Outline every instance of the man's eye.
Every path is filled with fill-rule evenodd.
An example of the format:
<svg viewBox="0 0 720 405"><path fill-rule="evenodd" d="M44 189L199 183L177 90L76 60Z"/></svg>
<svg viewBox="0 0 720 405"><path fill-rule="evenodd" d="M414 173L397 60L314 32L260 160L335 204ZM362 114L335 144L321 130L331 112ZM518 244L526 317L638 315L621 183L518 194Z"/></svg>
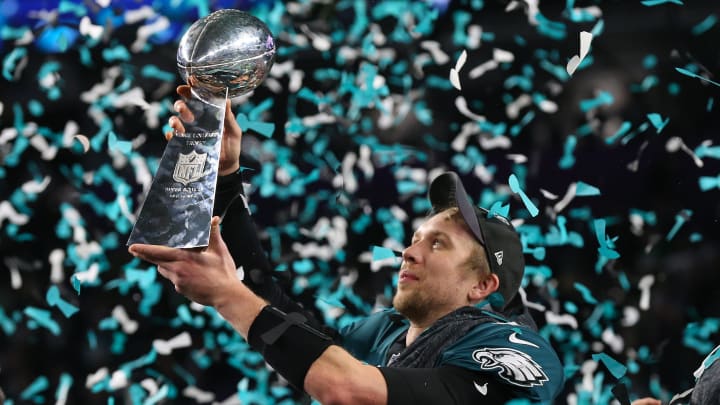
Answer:
<svg viewBox="0 0 720 405"><path fill-rule="evenodd" d="M434 248L438 248L442 245L441 244L440 240L436 239L434 239L432 243L432 247Z"/></svg>

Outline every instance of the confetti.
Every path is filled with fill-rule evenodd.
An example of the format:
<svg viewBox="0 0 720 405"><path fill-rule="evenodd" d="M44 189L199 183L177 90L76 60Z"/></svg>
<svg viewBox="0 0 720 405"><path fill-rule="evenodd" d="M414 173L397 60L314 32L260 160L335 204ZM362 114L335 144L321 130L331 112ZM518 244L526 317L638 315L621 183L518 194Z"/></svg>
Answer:
<svg viewBox="0 0 720 405"><path fill-rule="evenodd" d="M569 75L573 75L576 70L588 54L593 37L591 33L584 31L580 32L580 51L579 55L575 55L569 60L567 64L566 69Z"/></svg>

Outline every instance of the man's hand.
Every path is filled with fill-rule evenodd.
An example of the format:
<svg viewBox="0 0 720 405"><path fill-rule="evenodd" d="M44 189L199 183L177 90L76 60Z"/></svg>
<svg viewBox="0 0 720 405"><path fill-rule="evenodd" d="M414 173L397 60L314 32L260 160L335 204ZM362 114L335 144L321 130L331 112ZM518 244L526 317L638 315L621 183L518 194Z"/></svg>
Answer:
<svg viewBox="0 0 720 405"><path fill-rule="evenodd" d="M209 246L205 249L181 249L162 246L139 244L134 244L129 247L129 252L134 256L157 265L158 272L173 283L177 291L193 301L203 305L208 305L216 307L232 300L235 294L234 290L241 282L237 275L235 264L220 234L220 217L212 217Z"/></svg>
<svg viewBox="0 0 720 405"><path fill-rule="evenodd" d="M225 115L218 174L222 176L234 173L240 168L239 159L241 149L242 131L237 122L231 108L230 100L227 99ZM164 134L168 141L175 133L184 133L185 129L183 123L190 123L194 121L194 117L184 100L177 100L174 104L174 108L178 115L170 118L168 123L173 130ZM178 94L186 100L192 98L192 94L191 87L187 85L181 85L176 90Z"/></svg>

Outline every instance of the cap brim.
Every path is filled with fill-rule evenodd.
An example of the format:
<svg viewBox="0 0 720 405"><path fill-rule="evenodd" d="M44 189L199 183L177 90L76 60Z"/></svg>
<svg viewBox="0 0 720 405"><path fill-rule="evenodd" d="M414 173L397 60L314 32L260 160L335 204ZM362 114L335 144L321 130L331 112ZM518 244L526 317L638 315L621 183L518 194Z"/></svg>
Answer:
<svg viewBox="0 0 720 405"><path fill-rule="evenodd" d="M484 246L486 243L480 226L478 222L476 211L470 200L458 175L453 172L447 172L438 176L431 182L429 190L429 197L434 213L452 207L457 207L460 213L470 230L479 242Z"/></svg>

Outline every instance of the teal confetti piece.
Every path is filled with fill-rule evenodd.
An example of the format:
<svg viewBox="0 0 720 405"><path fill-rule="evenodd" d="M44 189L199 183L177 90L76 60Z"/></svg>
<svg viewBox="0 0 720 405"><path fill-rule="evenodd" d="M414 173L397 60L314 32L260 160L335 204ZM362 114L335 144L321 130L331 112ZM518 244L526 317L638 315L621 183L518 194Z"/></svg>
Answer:
<svg viewBox="0 0 720 405"><path fill-rule="evenodd" d="M8 336L14 334L16 329L15 322L6 314L4 309L0 305L0 327L4 333Z"/></svg>
<svg viewBox="0 0 720 405"><path fill-rule="evenodd" d="M236 115L236 119L240 127L245 131L250 130L254 131L263 136L267 138L271 137L274 131L275 127L275 123L268 123L257 121L250 121L248 117L241 113Z"/></svg>
<svg viewBox="0 0 720 405"><path fill-rule="evenodd" d="M308 259L301 259L303 260L298 260L294 262L293 263L293 267L292 265L294 271L299 274L310 274L315 268L312 261Z"/></svg>
<svg viewBox="0 0 720 405"><path fill-rule="evenodd" d="M720 146L713 146L704 142L693 151L696 156L701 159L707 157L715 159L720 159Z"/></svg>
<svg viewBox="0 0 720 405"><path fill-rule="evenodd" d="M654 113L648 113L647 116L652 125L656 128L656 132L659 134L667 124L669 122L669 118L663 120L660 114Z"/></svg>
<svg viewBox="0 0 720 405"><path fill-rule="evenodd" d="M593 360L601 362L616 379L622 378L627 373L627 369L624 365L608 355L604 353L599 353L591 355Z"/></svg>
<svg viewBox="0 0 720 405"><path fill-rule="evenodd" d="M605 143L607 144L611 144L621 137L628 133L631 128L632 128L632 124L628 121L624 121L621 125L621 127L616 131L617 132L606 139L605 138Z"/></svg>
<svg viewBox="0 0 720 405"><path fill-rule="evenodd" d="M666 241L672 240L677 233L684 224L692 217L693 211L688 209L683 209L676 215L675 219L675 223L673 227L667 235L666 237Z"/></svg>
<svg viewBox="0 0 720 405"><path fill-rule="evenodd" d="M720 87L720 83L714 81L697 74L686 69L677 67L675 69L679 72L685 75L690 77L699 79L703 81L707 82Z"/></svg>
<svg viewBox="0 0 720 405"><path fill-rule="evenodd" d="M7 55L3 61L2 69L2 73L4 78L9 81L13 81L19 79L18 74L15 70L18 64L21 60L27 56L27 49L22 47L18 47L12 49Z"/></svg>
<svg viewBox="0 0 720 405"><path fill-rule="evenodd" d="M517 177L514 173L509 176L508 183L510 188L512 192L519 195L523 203L532 217L538 216L539 210L521 188Z"/></svg>
<svg viewBox="0 0 720 405"><path fill-rule="evenodd" d="M389 259L395 259L399 257L399 253L391 249L379 246L372 246L372 261L379 261Z"/></svg>
<svg viewBox="0 0 720 405"><path fill-rule="evenodd" d="M49 386L49 382L46 376L42 375L34 380L26 389L21 392L20 398L24 400L29 400L36 395L47 389Z"/></svg>
<svg viewBox="0 0 720 405"><path fill-rule="evenodd" d="M569 135L566 140L564 144L563 150L564 152L558 164L559 167L563 169L568 169L575 165L575 158L573 154L577 144L577 138L573 135Z"/></svg>
<svg viewBox="0 0 720 405"><path fill-rule="evenodd" d="M131 58L130 54L126 47L122 45L116 45L116 46L103 49L102 54L104 60L108 62L116 62L121 61L128 62Z"/></svg>
<svg viewBox="0 0 720 405"><path fill-rule="evenodd" d="M57 286L53 285L48 290L46 294L46 300L48 304L52 307L57 306L66 318L69 318L79 311L77 307L62 299L60 295L60 292Z"/></svg>
<svg viewBox="0 0 720 405"><path fill-rule="evenodd" d="M600 246L598 250L601 255L602 256L608 259L616 259L620 257L620 254L614 250L614 245L613 240L606 236L605 231L606 225L606 221L603 219L596 219L593 223L595 231L596 236Z"/></svg>
<svg viewBox="0 0 720 405"><path fill-rule="evenodd" d="M596 196L601 195L600 190L596 187L578 180L576 185L576 189L575 196Z"/></svg>
<svg viewBox="0 0 720 405"><path fill-rule="evenodd" d="M144 77L154 78L163 81L168 82L172 82L176 80L176 77L174 73L169 72L162 70L157 66L153 64L149 64L142 67L141 71L141 75Z"/></svg>
<svg viewBox="0 0 720 405"><path fill-rule="evenodd" d="M707 176L703 176L699 177L699 186L702 191L708 191L714 188L720 188L720 173L718 176L714 177Z"/></svg>
<svg viewBox="0 0 720 405"><path fill-rule="evenodd" d="M655 6L667 3L671 3L680 5L684 5L682 1L678 0L645 0L640 3L642 4L649 7L651 6Z"/></svg>
<svg viewBox="0 0 720 405"><path fill-rule="evenodd" d="M697 36L702 34L706 32L712 28L717 23L718 19L715 14L711 14L702 21L693 27L691 31L693 35Z"/></svg>
<svg viewBox="0 0 720 405"><path fill-rule="evenodd" d="M132 142L128 141L119 141L117 136L114 132L110 130L108 140L108 146L110 150L118 151L126 155L130 154L132 150Z"/></svg>
<svg viewBox="0 0 720 405"><path fill-rule="evenodd" d="M56 336L60 335L61 330L57 322L53 320L49 311L34 307L28 305L23 312L27 317L36 322L41 326L49 330L52 334Z"/></svg>
<svg viewBox="0 0 720 405"><path fill-rule="evenodd" d="M597 305L598 303L597 299L593 297L593 296L589 288L582 284L578 282L577 282L573 285L576 290L580 292L585 302L589 303L590 304Z"/></svg>
<svg viewBox="0 0 720 405"><path fill-rule="evenodd" d="M610 92L604 91L600 91L596 98L592 99L580 100L580 107L583 112L586 112L604 105L612 105L614 102L614 98Z"/></svg>
<svg viewBox="0 0 720 405"><path fill-rule="evenodd" d="M709 97L706 106L706 111L708 112L712 111L714 104L714 97Z"/></svg>
<svg viewBox="0 0 720 405"><path fill-rule="evenodd" d="M499 215L503 217L509 217L510 208L510 204L504 204L500 201L495 201L488 210L487 218L491 218L495 216L495 215Z"/></svg>

